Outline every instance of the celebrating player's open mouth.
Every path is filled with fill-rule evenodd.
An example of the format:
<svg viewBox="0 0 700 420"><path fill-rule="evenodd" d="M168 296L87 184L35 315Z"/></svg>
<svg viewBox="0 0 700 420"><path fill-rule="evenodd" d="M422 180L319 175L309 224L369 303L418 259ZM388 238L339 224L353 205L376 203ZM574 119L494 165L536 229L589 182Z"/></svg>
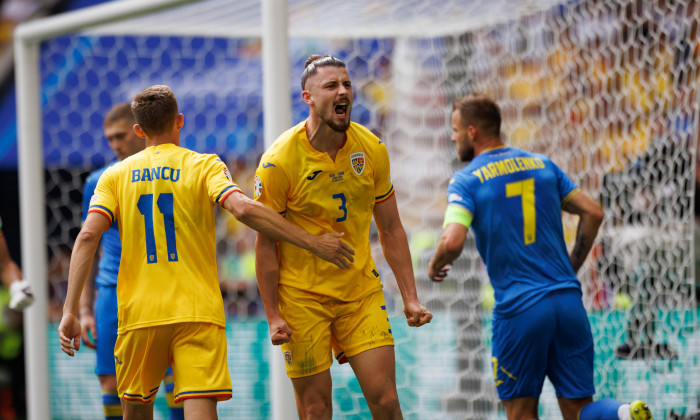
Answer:
<svg viewBox="0 0 700 420"><path fill-rule="evenodd" d="M349 118L349 104L347 100L339 102L336 106L335 109L336 116L337 116L342 119Z"/></svg>
<svg viewBox="0 0 700 420"><path fill-rule="evenodd" d="M345 132L348 128L350 124L350 117L352 104L351 101L346 98L344 98L335 104L334 109L334 116L340 120L336 122L332 117L327 120L323 120L330 126L330 128L337 132Z"/></svg>

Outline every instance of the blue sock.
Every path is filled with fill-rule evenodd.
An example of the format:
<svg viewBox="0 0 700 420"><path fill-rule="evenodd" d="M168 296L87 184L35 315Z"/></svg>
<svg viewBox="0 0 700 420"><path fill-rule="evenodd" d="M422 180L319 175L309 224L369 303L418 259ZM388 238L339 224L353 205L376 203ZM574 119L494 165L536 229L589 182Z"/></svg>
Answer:
<svg viewBox="0 0 700 420"><path fill-rule="evenodd" d="M618 408L622 405L619 401L609 398L598 400L587 404L579 413L579 420L618 420Z"/></svg>
<svg viewBox="0 0 700 420"><path fill-rule="evenodd" d="M123 418L121 403L120 399L118 395L114 393L104 393L102 397L103 401L104 413L106 420L122 420Z"/></svg>
<svg viewBox="0 0 700 420"><path fill-rule="evenodd" d="M182 403L175 403L173 394L174 384L170 378L167 378L165 382L166 395L166 399L168 403L169 409L169 420L184 420L184 409Z"/></svg>

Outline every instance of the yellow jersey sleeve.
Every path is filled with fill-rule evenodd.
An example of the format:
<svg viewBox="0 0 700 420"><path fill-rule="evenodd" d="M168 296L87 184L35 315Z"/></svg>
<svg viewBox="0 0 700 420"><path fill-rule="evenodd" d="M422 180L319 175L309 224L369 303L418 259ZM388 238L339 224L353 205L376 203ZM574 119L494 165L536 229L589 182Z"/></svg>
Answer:
<svg viewBox="0 0 700 420"><path fill-rule="evenodd" d="M207 159L204 164L203 172L208 193L211 202L221 205L226 198L233 192L242 192L239 186L233 180L227 167L222 160L215 155L208 155Z"/></svg>
<svg viewBox="0 0 700 420"><path fill-rule="evenodd" d="M116 220L118 207L116 190L114 183L115 172L118 167L117 163L106 170L99 179L93 195L90 200L90 203L88 213L98 213L108 218L111 225Z"/></svg>
<svg viewBox="0 0 700 420"><path fill-rule="evenodd" d="M384 143L380 142L376 149L375 166L375 176L374 181L375 199L378 203L386 200L393 194L394 190L390 175L390 163L387 149Z"/></svg>
<svg viewBox="0 0 700 420"><path fill-rule="evenodd" d="M284 214L287 209L287 200L291 184L288 176L279 161L264 154L256 171L254 190L254 199L264 204L279 213Z"/></svg>

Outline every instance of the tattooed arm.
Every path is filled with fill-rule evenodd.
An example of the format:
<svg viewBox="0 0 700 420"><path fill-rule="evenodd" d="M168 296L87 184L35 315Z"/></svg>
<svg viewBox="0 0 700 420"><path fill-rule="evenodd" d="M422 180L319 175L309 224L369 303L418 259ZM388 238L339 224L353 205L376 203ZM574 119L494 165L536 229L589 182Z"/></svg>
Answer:
<svg viewBox="0 0 700 420"><path fill-rule="evenodd" d="M604 214L600 206L587 195L583 192L579 192L572 197L563 207L564 211L574 214L579 215L579 220L574 247L569 255L574 272L578 272L590 251L603 219Z"/></svg>

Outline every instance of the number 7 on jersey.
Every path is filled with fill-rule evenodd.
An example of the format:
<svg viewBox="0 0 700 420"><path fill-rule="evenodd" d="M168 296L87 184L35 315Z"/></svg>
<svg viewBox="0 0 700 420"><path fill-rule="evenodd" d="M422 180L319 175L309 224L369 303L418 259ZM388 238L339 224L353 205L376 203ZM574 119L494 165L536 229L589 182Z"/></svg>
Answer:
<svg viewBox="0 0 700 420"><path fill-rule="evenodd" d="M536 238L536 221L535 198L535 183L533 178L529 178L521 181L506 184L506 197L512 197L521 196L521 200L523 219L524 243L527 245L534 243Z"/></svg>

